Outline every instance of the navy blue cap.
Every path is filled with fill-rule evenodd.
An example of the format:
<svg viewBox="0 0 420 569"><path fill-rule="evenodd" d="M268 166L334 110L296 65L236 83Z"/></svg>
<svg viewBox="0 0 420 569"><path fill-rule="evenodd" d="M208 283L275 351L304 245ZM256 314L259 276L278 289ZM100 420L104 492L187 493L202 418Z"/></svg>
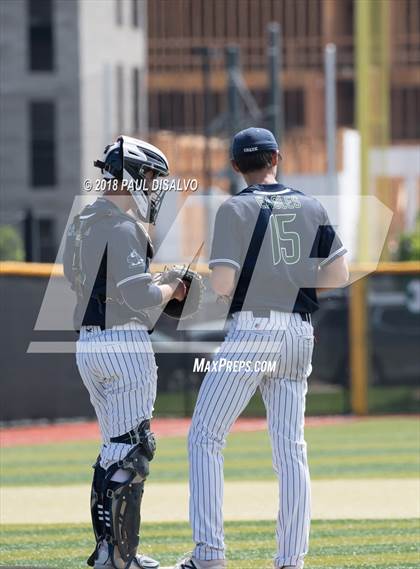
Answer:
<svg viewBox="0 0 420 569"><path fill-rule="evenodd" d="M232 158L236 160L240 156L251 154L256 152L269 150L276 151L279 149L278 144L273 134L268 129L252 127L241 131L234 136L231 149Z"/></svg>

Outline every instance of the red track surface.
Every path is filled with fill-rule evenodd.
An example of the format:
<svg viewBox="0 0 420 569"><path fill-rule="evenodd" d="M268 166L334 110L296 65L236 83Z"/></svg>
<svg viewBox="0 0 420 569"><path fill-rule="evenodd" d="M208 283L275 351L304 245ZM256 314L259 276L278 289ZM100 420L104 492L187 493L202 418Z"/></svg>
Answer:
<svg viewBox="0 0 420 569"><path fill-rule="evenodd" d="M99 440L99 430L96 422L68 422L70 423L49 424L13 427L0 429L0 442L2 447L30 446L70 441L93 440ZM153 420L153 430L158 437L166 437L183 436L187 434L191 419L170 419L162 418ZM232 432L245 432L260 431L266 428L266 419L250 419L242 418L237 421ZM311 426L334 424L357 420L352 417L330 416L326 417L310 417L306 419L306 425Z"/></svg>

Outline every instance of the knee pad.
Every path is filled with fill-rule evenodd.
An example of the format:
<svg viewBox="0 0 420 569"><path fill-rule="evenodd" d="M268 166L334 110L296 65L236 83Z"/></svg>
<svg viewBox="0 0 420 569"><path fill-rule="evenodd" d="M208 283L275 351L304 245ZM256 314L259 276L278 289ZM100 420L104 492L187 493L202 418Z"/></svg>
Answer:
<svg viewBox="0 0 420 569"><path fill-rule="evenodd" d="M118 467L133 473L135 475L132 482L142 482L149 476L149 462L153 459L156 449L156 440L154 435L150 429L150 421L143 421L137 429L121 437L125 437L128 435L133 438L132 433L135 433L136 444L124 458L118 462Z"/></svg>
<svg viewBox="0 0 420 569"><path fill-rule="evenodd" d="M121 443L135 445L135 448L139 449L146 458L150 461L153 459L156 449L156 440L154 435L150 429L150 420L145 420L134 429L122 435L110 438L110 442L115 443Z"/></svg>
<svg viewBox="0 0 420 569"><path fill-rule="evenodd" d="M140 510L144 489L144 483L149 474L149 463L153 458L156 446L154 436L150 429L149 421L143 423L138 430L138 443L125 457L106 471L103 487L104 503L104 519L106 538L110 546L112 564L117 569L122 569L129 566L136 554L139 541L140 524L141 520ZM126 480L122 481L115 480L115 473L121 469L126 473Z"/></svg>

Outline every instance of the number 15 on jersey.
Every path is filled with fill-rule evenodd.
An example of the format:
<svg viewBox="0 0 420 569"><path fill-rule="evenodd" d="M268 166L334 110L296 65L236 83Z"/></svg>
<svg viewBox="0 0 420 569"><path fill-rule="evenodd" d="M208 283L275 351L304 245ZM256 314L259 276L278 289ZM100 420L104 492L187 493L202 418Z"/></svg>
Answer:
<svg viewBox="0 0 420 569"><path fill-rule="evenodd" d="M287 264L291 265L296 263L300 260L301 250L300 235L296 232L288 229L289 224L293 223L296 218L296 214L273 214L270 218L270 226L273 261L274 265L278 264L282 261Z"/></svg>

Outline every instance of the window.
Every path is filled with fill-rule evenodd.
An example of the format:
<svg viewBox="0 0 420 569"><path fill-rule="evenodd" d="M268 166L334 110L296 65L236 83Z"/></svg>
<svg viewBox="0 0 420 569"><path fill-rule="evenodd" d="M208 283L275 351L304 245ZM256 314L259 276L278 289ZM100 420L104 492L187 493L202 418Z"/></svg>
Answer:
<svg viewBox="0 0 420 569"><path fill-rule="evenodd" d="M339 0L341 1L336 3L334 14L335 32L339 37L348 36L352 36L354 32L355 4L354 0Z"/></svg>
<svg viewBox="0 0 420 569"><path fill-rule="evenodd" d="M56 183L56 147L55 124L55 106L53 102L45 102L32 102L30 105L30 141L31 175L31 183L32 187L43 187L54 186Z"/></svg>
<svg viewBox="0 0 420 569"><path fill-rule="evenodd" d="M117 107L117 128L120 133L122 133L124 129L124 107L125 109L124 100L124 71L122 65L117 65L116 69L116 73Z"/></svg>
<svg viewBox="0 0 420 569"><path fill-rule="evenodd" d="M42 218L38 220L39 240L39 258L40 262L54 262L56 257L57 250L55 240L55 223L53 219L49 218Z"/></svg>
<svg viewBox="0 0 420 569"><path fill-rule="evenodd" d="M115 9L116 21L117 25L121 26L123 22L122 7L122 0L115 0Z"/></svg>
<svg viewBox="0 0 420 569"><path fill-rule="evenodd" d="M148 102L148 117L151 130L170 130L182 132L202 132L204 127L204 98L201 92L188 93L181 91L158 91L150 90ZM285 114L284 112L285 130L305 127L305 99L303 89L298 88L294 89L285 89L283 96ZM212 91L210 95L211 101L209 114L211 127L220 129L224 125L218 120L227 110L226 92ZM268 94L266 89L253 89L252 94L259 108L263 111L268 105Z"/></svg>
<svg viewBox="0 0 420 569"><path fill-rule="evenodd" d="M402 87L393 87L391 97L391 126L392 140L420 140L420 123L419 119L420 109L420 87L416 86L406 86Z"/></svg>
<svg viewBox="0 0 420 569"><path fill-rule="evenodd" d="M132 0L132 25L137 28L138 26L139 28L139 9L138 0Z"/></svg>
<svg viewBox="0 0 420 569"><path fill-rule="evenodd" d="M24 230L26 261L31 262L54 262L57 254L56 235L56 229L55 220L51 218L39 218L34 215L30 209L26 211L24 219Z"/></svg>
<svg viewBox="0 0 420 569"><path fill-rule="evenodd" d="M284 123L284 129L288 130L305 126L305 105L303 89L297 88L295 89L286 89L283 91ZM265 89L257 89L252 90L252 94L260 110L268 109L269 103L269 92ZM270 118L267 118L268 121L265 127L270 128Z"/></svg>
<svg viewBox="0 0 420 569"><path fill-rule="evenodd" d="M52 0L27 0L28 14L28 19L29 69L32 71L53 71L54 63L53 24L53 12Z"/></svg>
<svg viewBox="0 0 420 569"><path fill-rule="evenodd" d="M133 113L133 129L134 133L138 133L140 129L140 103L139 98L140 94L139 91L140 73L138 68L134 68L132 74L132 79L133 107L132 105Z"/></svg>
<svg viewBox="0 0 420 569"><path fill-rule="evenodd" d="M151 130L171 130L181 132L197 132L202 133L204 128L204 100L202 92L164 91L154 91L150 90L148 102L148 115L149 125ZM224 111L225 95L223 92L212 91L210 95L211 102L209 111L210 119L210 124Z"/></svg>
<svg viewBox="0 0 420 569"><path fill-rule="evenodd" d="M289 130L295 128L303 127L305 123L305 107L304 94L302 89L292 89L284 91L284 124L285 130Z"/></svg>
<svg viewBox="0 0 420 569"><path fill-rule="evenodd" d="M337 83L337 122L338 126L354 127L355 98L354 85L354 81L340 80Z"/></svg>

